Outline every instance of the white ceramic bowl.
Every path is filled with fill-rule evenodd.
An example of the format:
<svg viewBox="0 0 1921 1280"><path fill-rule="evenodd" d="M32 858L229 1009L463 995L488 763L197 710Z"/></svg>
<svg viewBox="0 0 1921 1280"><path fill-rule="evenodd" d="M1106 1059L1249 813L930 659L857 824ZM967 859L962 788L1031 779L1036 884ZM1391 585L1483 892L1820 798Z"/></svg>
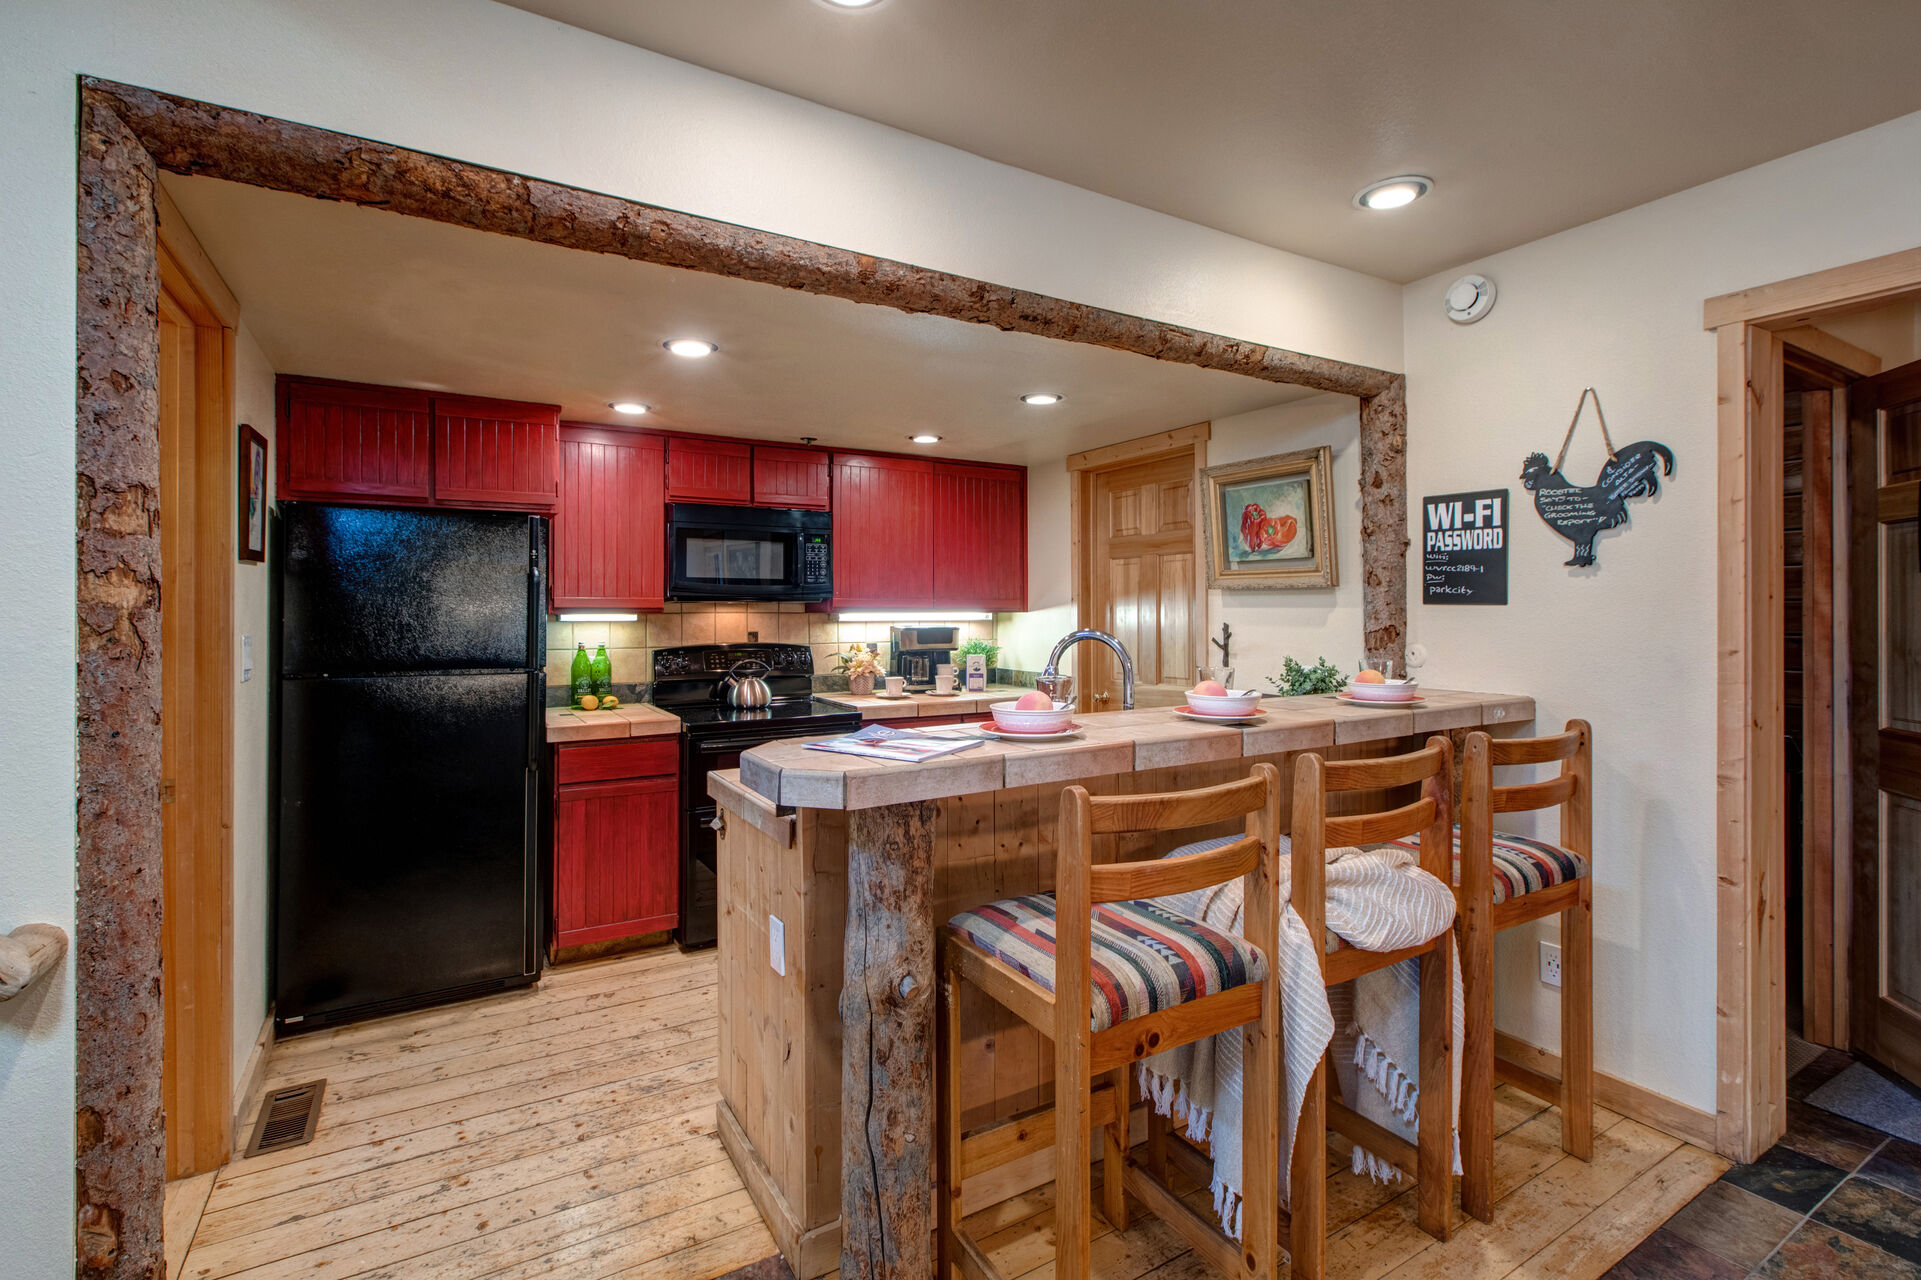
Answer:
<svg viewBox="0 0 1921 1280"><path fill-rule="evenodd" d="M1350 680L1347 687L1348 694L1357 700L1379 702L1405 701L1419 696L1419 686L1417 681L1397 679L1378 683L1366 683Z"/></svg>
<svg viewBox="0 0 1921 1280"><path fill-rule="evenodd" d="M1226 696L1214 696L1197 694L1191 691L1186 694L1186 701L1189 708L1199 714L1228 716L1253 714L1259 710L1260 694L1258 690L1230 690Z"/></svg>
<svg viewBox="0 0 1921 1280"><path fill-rule="evenodd" d="M1056 701L1052 710L1018 710L1013 700L989 705L997 727L1012 732L1044 733L1063 731L1072 721L1073 708L1070 703Z"/></svg>

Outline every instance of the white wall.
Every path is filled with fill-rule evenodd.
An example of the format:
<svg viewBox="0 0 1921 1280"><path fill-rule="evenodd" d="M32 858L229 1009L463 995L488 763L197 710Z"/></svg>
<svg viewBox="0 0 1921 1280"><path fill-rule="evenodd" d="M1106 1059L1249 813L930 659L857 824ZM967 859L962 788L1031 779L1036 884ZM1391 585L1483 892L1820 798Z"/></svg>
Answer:
<svg viewBox="0 0 1921 1280"><path fill-rule="evenodd" d="M0 420L13 482L0 521L10 571L0 579L0 661L10 680L0 717L0 829L8 832L6 918L73 925L74 393L76 75L103 76L1233 336L1386 368L1401 365L1398 290L1384 282L1243 241L480 0L173 0L16 0L0 8L0 185L0 278L8 282L0 306ZM0 1198L18 1207L8 1230L8 1262L23 1274L52 1275L70 1268L73 1101L72 965L42 995L0 1011Z"/></svg>
<svg viewBox="0 0 1921 1280"><path fill-rule="evenodd" d="M1431 653L1423 675L1431 684L1534 694L1543 729L1580 716L1594 722L1596 785L1597 1062L1600 1068L1710 1112L1715 1102L1715 338L1700 327L1707 296L1921 245L1921 113L1464 266L1491 276L1500 298L1489 318L1464 328L1443 318L1441 295L1456 269L1406 287L1410 496L1508 486L1516 502L1508 607L1410 606L1410 639ZM1630 527L1602 536L1595 569L1564 568L1570 548L1536 516L1517 478L1528 452L1556 452L1582 387L1599 390L1617 444L1651 438L1673 447L1679 463L1656 499L1633 503ZM1500 1026L1550 1047L1559 1033L1551 992L1536 982L1533 940L1518 930L1501 946ZM1604 457L1590 411L1567 458L1568 478L1590 484ZM1418 545L1410 564L1410 582L1419 583Z"/></svg>

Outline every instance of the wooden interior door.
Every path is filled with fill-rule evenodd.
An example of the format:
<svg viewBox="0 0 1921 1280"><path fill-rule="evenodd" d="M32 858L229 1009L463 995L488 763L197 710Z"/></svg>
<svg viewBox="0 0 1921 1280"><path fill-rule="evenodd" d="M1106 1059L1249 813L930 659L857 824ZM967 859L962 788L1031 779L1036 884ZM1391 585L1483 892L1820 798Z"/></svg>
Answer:
<svg viewBox="0 0 1921 1280"><path fill-rule="evenodd" d="M1087 605L1081 617L1118 638L1131 655L1135 667L1137 707L1179 705L1194 682L1203 646L1203 602L1195 537L1199 512L1192 452L1183 452L1094 473L1086 516L1092 527L1084 537L1089 550ZM1103 645L1082 643L1073 654L1082 711L1116 710L1123 704L1118 664Z"/></svg>
<svg viewBox="0 0 1921 1280"><path fill-rule="evenodd" d="M1916 1082L1921 1082L1921 533L1917 533L1917 509L1921 488L1921 361L1851 383L1848 389L1851 592L1851 735L1854 821L1851 1039L1854 1047Z"/></svg>

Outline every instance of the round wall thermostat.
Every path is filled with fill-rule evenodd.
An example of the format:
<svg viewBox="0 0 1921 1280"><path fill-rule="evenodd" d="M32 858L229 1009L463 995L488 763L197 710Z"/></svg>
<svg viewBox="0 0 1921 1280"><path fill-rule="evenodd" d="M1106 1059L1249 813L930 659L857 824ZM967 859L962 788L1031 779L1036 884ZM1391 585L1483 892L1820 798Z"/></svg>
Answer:
<svg viewBox="0 0 1921 1280"><path fill-rule="evenodd" d="M1496 290L1494 283L1484 275L1472 274L1461 277L1449 286L1443 301L1448 319L1461 324L1473 323L1488 314L1495 302Z"/></svg>

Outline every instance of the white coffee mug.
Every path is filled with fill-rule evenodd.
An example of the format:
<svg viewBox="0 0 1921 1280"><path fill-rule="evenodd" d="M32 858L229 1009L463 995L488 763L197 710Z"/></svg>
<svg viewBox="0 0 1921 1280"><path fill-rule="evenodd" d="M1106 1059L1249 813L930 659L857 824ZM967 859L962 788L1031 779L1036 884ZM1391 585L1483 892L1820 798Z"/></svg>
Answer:
<svg viewBox="0 0 1921 1280"><path fill-rule="evenodd" d="M885 683L886 691L891 696L902 696L905 691L905 678L900 676L887 676Z"/></svg>
<svg viewBox="0 0 1921 1280"><path fill-rule="evenodd" d="M955 677L951 670L935 675L935 692L944 695L954 693Z"/></svg>

